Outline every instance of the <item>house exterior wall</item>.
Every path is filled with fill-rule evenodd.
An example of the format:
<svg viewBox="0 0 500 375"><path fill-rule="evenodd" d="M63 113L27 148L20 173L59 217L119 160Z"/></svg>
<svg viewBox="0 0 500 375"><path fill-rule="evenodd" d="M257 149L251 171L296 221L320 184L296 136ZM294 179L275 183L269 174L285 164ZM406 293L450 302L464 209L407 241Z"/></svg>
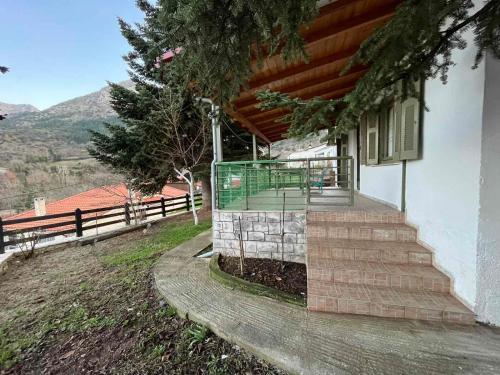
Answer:
<svg viewBox="0 0 500 375"><path fill-rule="evenodd" d="M240 252L239 229L239 218L241 221L242 235L245 257L252 258L268 258L281 260L282 252L281 227L282 219L282 212L270 212L248 211L243 212L233 211L213 211L213 251L228 256L239 256ZM306 212L284 212L284 260L305 263L306 246Z"/></svg>
<svg viewBox="0 0 500 375"><path fill-rule="evenodd" d="M423 113L421 140L421 159L406 162L406 221L418 228L420 240L434 252L435 265L452 278L454 294L476 311L478 276L477 262L480 189L499 191L497 186L489 188L480 186L481 151L482 147L483 106L485 90L485 65L483 61L477 69L472 69L476 50L471 35L467 34L469 48L454 51L453 58L457 65L450 69L447 84L443 85L439 78L425 82L424 99L429 110ZM401 208L402 190L402 163L388 165L360 166L360 193ZM493 174L493 166L484 166L484 174ZM487 94L498 101L499 93L492 93L493 87ZM484 211L485 216L491 217L493 213ZM355 145L355 137L350 137L351 143ZM498 91L498 80L494 86Z"/></svg>
<svg viewBox="0 0 500 375"><path fill-rule="evenodd" d="M485 88L482 137L482 151L480 177L480 200L478 234L477 259L477 305L476 310L480 320L500 325L500 197L500 108L499 104L500 96L500 62L487 54L485 64Z"/></svg>
<svg viewBox="0 0 500 375"><path fill-rule="evenodd" d="M381 200L399 209L401 208L402 172L401 162L396 164L369 166L361 165L360 170L361 181L360 192L369 197ZM390 184L386 183L391 180Z"/></svg>
<svg viewBox="0 0 500 375"><path fill-rule="evenodd" d="M420 160L407 162L406 197L406 210L408 222L418 227L420 239L434 250L434 258L436 265L451 277L455 294L470 306L474 307L476 295L476 249L479 203L479 173L481 158L481 135L484 89L484 63L475 70L471 70L476 50L469 36L469 47L462 51L454 51L454 59L457 65L450 70L447 84L443 85L439 79L427 81L425 87L425 102L430 111L423 113L422 156Z"/></svg>

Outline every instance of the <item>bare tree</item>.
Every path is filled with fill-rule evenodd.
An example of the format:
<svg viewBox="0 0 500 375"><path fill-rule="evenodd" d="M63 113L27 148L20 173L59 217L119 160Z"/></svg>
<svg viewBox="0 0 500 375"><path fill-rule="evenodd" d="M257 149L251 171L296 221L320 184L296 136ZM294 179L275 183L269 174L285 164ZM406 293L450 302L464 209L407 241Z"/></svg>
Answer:
<svg viewBox="0 0 500 375"><path fill-rule="evenodd" d="M143 210L137 207L141 207L143 203L142 198L142 194L137 195L137 192L133 191L128 183L124 181L125 188L126 186L126 190L124 193L121 189L117 189L114 185L108 186L110 185L101 186L100 189L112 195L123 198L129 208L132 212L132 216L134 224L138 224L141 218L141 211Z"/></svg>
<svg viewBox="0 0 500 375"><path fill-rule="evenodd" d="M177 176L188 184L191 198L191 208L195 225L199 224L195 204L194 194L195 190L195 173L206 160L206 153L210 151L210 128L209 111L203 104L190 97L166 87L156 102L152 115L152 123L154 128L149 135L149 143L148 152L159 168L171 168Z"/></svg>
<svg viewBox="0 0 500 375"><path fill-rule="evenodd" d="M18 246L25 259L33 257L35 248L41 239L41 231L25 232L20 230L15 233L17 239L20 240Z"/></svg>

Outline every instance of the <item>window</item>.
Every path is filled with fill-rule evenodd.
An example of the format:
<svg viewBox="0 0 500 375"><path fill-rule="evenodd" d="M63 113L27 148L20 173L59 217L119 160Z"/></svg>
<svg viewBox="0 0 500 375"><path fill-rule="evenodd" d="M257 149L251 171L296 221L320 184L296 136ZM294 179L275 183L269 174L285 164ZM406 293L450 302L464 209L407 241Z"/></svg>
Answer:
<svg viewBox="0 0 500 375"><path fill-rule="evenodd" d="M384 161L393 160L394 152L394 143L395 139L394 135L395 119L395 114L394 107L391 103L391 105L382 109L380 117L381 118L380 127L380 160Z"/></svg>
<svg viewBox="0 0 500 375"><path fill-rule="evenodd" d="M366 113L361 118L360 128L361 162L367 165L374 165L403 160L411 160L418 159L419 155L420 122L419 115L421 109L419 100L415 98L409 98L403 102L395 101L381 107L379 111Z"/></svg>

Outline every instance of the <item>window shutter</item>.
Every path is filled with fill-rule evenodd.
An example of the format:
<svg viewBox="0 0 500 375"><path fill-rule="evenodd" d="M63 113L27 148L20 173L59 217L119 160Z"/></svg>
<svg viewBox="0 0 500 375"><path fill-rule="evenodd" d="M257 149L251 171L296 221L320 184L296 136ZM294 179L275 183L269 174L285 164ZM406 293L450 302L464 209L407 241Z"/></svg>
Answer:
<svg viewBox="0 0 500 375"><path fill-rule="evenodd" d="M400 150L400 160L410 160L417 159L419 155L419 101L415 98L410 98L401 104L401 127Z"/></svg>
<svg viewBox="0 0 500 375"><path fill-rule="evenodd" d="M394 126L394 130L393 151L394 149L393 156L393 160L401 160L400 154L401 136L401 123L402 125L401 114L402 106L400 101L398 99L394 104L395 121Z"/></svg>
<svg viewBox="0 0 500 375"><path fill-rule="evenodd" d="M371 112L367 114L367 165L373 165L378 164L378 137L379 121L379 117L377 113Z"/></svg>
<svg viewBox="0 0 500 375"><path fill-rule="evenodd" d="M367 117L366 113L362 115L360 125L360 146L359 144L360 150L360 162L363 166L367 164Z"/></svg>

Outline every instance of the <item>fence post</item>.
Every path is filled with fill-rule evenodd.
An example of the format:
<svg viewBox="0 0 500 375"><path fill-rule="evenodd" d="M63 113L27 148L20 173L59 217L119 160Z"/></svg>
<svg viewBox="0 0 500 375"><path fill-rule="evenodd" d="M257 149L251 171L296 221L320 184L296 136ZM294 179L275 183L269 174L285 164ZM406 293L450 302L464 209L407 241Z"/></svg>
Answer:
<svg viewBox="0 0 500 375"><path fill-rule="evenodd" d="M83 236L83 232L82 213L81 211L78 207L75 211L76 232L76 234L77 237L81 237Z"/></svg>
<svg viewBox="0 0 500 375"><path fill-rule="evenodd" d="M161 197L161 209L162 217L166 217L165 199L164 197Z"/></svg>
<svg viewBox="0 0 500 375"><path fill-rule="evenodd" d="M4 239L3 226L2 219L0 216L0 254L3 254L5 252Z"/></svg>
<svg viewBox="0 0 500 375"><path fill-rule="evenodd" d="M185 196L186 202L186 211L188 211L189 213L190 209L190 196L187 192Z"/></svg>
<svg viewBox="0 0 500 375"><path fill-rule="evenodd" d="M126 225L130 225L131 220L130 215L130 209L127 201L124 205L124 211L125 221Z"/></svg>

